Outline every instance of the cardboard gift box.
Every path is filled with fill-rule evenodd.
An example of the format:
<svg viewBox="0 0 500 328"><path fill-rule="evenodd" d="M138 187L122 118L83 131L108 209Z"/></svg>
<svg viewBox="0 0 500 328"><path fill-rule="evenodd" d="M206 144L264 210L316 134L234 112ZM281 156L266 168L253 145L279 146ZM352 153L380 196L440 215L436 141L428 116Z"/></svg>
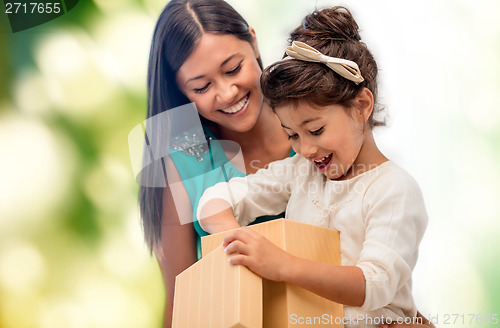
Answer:
<svg viewBox="0 0 500 328"><path fill-rule="evenodd" d="M292 284L270 281L257 276L244 267L230 265L221 246L222 240L228 232L223 232L201 238L202 252L202 259L177 276L174 300L174 316L173 327L179 328L212 327L216 328L237 327L257 328L312 327L343 327L342 320L334 320L343 317L343 306ZM279 247L298 257L331 264L340 265L340 233L334 230L284 219L278 219L248 227L261 234Z"/></svg>
<svg viewBox="0 0 500 328"><path fill-rule="evenodd" d="M219 244L217 248L177 276L175 285L174 298L174 309L172 323L173 328L197 328L262 327L262 279L243 266L234 266L229 263L223 248Z"/></svg>

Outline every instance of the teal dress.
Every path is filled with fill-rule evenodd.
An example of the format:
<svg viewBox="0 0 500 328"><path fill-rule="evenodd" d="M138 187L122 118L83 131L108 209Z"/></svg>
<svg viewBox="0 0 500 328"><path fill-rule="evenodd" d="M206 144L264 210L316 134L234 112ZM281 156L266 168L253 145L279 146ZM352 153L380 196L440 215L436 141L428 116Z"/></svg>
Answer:
<svg viewBox="0 0 500 328"><path fill-rule="evenodd" d="M208 235L201 227L196 217L198 202L206 189L220 182L225 182L234 177L243 177L247 175L235 167L227 157L220 143L208 128L204 128L206 143L201 143L187 150L177 151L171 152L171 157L178 171L188 195L193 209L192 219L197 235L197 244L198 258L201 258L201 237ZM284 217L284 213L278 215L260 216L252 224L260 223L266 221L278 218ZM292 148L290 156L296 155Z"/></svg>

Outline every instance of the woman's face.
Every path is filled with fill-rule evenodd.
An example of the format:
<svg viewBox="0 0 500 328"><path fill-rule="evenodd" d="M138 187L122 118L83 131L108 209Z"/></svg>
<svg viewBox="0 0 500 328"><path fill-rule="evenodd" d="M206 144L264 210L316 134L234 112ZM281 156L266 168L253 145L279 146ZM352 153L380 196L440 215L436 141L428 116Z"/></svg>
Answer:
<svg viewBox="0 0 500 328"><path fill-rule="evenodd" d="M190 101L195 102L199 113L205 118L218 124L223 128L238 132L246 132L254 127L260 115L263 99L260 87L260 80L261 70L256 59L258 55L255 41L253 45L232 35L205 33L201 38L196 48L186 60L177 72L176 80L181 91L187 96Z"/></svg>

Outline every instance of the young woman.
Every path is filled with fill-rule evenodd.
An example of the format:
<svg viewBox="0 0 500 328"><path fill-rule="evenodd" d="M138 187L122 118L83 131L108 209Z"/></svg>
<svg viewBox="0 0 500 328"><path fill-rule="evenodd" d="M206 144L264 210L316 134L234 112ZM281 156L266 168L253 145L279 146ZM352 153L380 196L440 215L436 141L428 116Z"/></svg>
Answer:
<svg viewBox="0 0 500 328"><path fill-rule="evenodd" d="M158 165L166 171L166 187L154 187L140 186L140 206L146 242L159 261L167 291L165 327L171 326L175 276L197 260L197 241L204 232L193 218L198 201L206 188L236 176L244 176L266 166L270 163L293 155L288 137L281 127L278 119L264 102L259 82L262 66L254 31L238 13L223 0L171 0L159 17L153 36L148 71L148 118L152 119L159 114L185 104L194 102L200 116L204 137L196 134L195 138L205 137L205 147L179 151ZM223 146L222 140L229 140L240 145L244 166L230 166L232 155L235 151ZM183 181L184 190L172 192L173 182ZM148 133L151 144L160 133ZM221 174L212 174L218 168L224 168ZM186 216L191 216L189 224L180 224L186 221Z"/></svg>
<svg viewBox="0 0 500 328"><path fill-rule="evenodd" d="M175 276L197 260L197 241L204 232L196 222L182 225L178 213L192 212L204 190L225 178L208 176L203 165L212 162L215 155L222 152L215 140L231 140L240 145L245 168L228 170L228 178L253 173L271 162L290 156L291 148L287 135L281 128L278 120L269 107L264 105L259 83L262 67L254 31L232 7L222 0L174 0L168 3L158 19L152 42L148 74L148 118L181 105L194 102L199 112L208 145L216 145L207 152L201 151L197 156L178 153L166 162L167 180L185 180L185 202L174 201L174 196L168 182L166 188L140 187L140 205L146 242L159 260L167 290L165 327L170 327ZM202 177L190 185L186 175ZM192 207L184 212L182 206ZM148 134L148 138L155 138L154 134ZM199 161L201 155L205 160Z"/></svg>

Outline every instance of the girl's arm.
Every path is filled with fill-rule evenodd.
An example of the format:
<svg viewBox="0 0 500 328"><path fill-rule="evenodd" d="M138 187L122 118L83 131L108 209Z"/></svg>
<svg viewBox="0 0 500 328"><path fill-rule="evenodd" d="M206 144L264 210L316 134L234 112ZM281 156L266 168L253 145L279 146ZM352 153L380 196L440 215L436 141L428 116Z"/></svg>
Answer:
<svg viewBox="0 0 500 328"><path fill-rule="evenodd" d="M339 266L312 261L296 257L278 247L257 232L247 228L241 228L228 234L224 239L223 244L226 248L226 252L230 255L229 260L231 264L244 265L257 274L267 279L275 281L282 281L294 284L330 300L346 305L361 306L365 298L365 280L362 270L355 266Z"/></svg>
<svg viewBox="0 0 500 328"><path fill-rule="evenodd" d="M228 234L224 241L228 253L232 255L230 259L231 263L244 265L257 274L271 280L289 282L300 286L324 297L346 305L354 305L370 311L383 307L390 303L397 291L407 287L407 283L416 260L418 245L425 229L427 218L420 191L413 181L405 181L401 178L394 180L390 179L371 188L365 195L365 225L363 248L356 266L339 267L296 258L277 247L263 237L254 232L242 229Z"/></svg>
<svg viewBox="0 0 500 328"><path fill-rule="evenodd" d="M260 216L278 214L285 210L291 193L291 186L297 178L296 167L300 157L295 157L271 163L267 169L262 169L254 174L239 178L234 178L227 182L219 183L205 191L198 204L197 217L202 228L209 233L214 233L232 229L247 225Z"/></svg>
<svg viewBox="0 0 500 328"><path fill-rule="evenodd" d="M211 234L234 229L239 228L240 226L233 213L233 210L230 204L223 200L219 199L211 199L201 208L199 217L203 219L199 219L199 223L202 229Z"/></svg>

